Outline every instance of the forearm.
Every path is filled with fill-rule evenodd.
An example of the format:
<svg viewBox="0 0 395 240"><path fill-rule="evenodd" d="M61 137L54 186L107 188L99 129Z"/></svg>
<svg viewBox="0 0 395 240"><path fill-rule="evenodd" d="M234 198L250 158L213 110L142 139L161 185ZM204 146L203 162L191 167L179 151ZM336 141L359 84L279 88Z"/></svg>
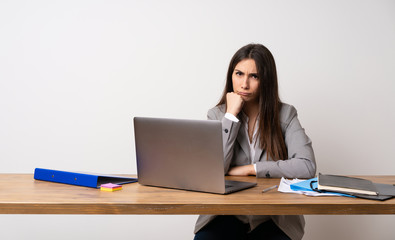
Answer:
<svg viewBox="0 0 395 240"><path fill-rule="evenodd" d="M225 173L227 173L229 169L234 153L234 147L237 136L240 126L240 122L236 122L227 118L222 115L222 118L221 116L217 116L213 111L209 111L207 117L211 120L221 120L222 126L223 149L224 157L224 167Z"/></svg>
<svg viewBox="0 0 395 240"><path fill-rule="evenodd" d="M256 175L256 173L255 166L252 164L250 165L236 166L229 169L228 174L228 175L233 176L241 176Z"/></svg>
<svg viewBox="0 0 395 240"><path fill-rule="evenodd" d="M258 162L256 165L257 169L257 177L265 177L278 178L282 177L291 178L310 178L315 177L316 167L313 161L306 159L294 158L294 159L271 161Z"/></svg>

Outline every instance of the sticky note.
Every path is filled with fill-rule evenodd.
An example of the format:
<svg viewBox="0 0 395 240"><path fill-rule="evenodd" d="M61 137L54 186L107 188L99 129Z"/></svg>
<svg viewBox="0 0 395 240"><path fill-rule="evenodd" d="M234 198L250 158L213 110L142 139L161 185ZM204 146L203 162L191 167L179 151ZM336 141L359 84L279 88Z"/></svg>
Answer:
<svg viewBox="0 0 395 240"><path fill-rule="evenodd" d="M111 191L109 192L120 190L122 189L122 185L112 184L113 183L108 183L106 184L102 184L100 188L103 191Z"/></svg>

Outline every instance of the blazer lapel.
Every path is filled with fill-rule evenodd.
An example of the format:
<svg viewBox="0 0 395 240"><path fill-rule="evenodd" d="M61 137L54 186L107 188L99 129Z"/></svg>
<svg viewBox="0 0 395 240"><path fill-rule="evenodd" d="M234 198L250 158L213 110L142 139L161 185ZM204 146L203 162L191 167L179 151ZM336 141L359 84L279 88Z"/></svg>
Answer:
<svg viewBox="0 0 395 240"><path fill-rule="evenodd" d="M259 137L256 141L256 143L254 147L255 147L255 155L253 159L253 163L259 162L261 156L263 152L263 149L260 148L260 144Z"/></svg>
<svg viewBox="0 0 395 240"><path fill-rule="evenodd" d="M248 141L248 136L246 136L246 132L244 128L244 126L241 126L239 133L236 139L244 152L248 158L249 160L250 156L249 145L247 141Z"/></svg>

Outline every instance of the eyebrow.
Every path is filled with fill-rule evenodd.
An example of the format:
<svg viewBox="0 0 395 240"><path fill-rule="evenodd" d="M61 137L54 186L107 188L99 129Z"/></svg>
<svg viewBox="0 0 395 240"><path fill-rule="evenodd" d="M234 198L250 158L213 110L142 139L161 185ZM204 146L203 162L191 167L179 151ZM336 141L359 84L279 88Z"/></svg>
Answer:
<svg viewBox="0 0 395 240"><path fill-rule="evenodd" d="M244 72L235 68L234 71L236 71L240 72L244 74ZM252 75L257 75L258 77L258 73L250 73L250 77Z"/></svg>

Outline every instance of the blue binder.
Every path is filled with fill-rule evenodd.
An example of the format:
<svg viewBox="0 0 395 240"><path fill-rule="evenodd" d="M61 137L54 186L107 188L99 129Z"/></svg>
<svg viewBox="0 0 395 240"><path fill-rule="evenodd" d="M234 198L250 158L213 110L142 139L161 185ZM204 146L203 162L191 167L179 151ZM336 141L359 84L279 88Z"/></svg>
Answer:
<svg viewBox="0 0 395 240"><path fill-rule="evenodd" d="M69 172L65 171L54 170L50 169L36 168L34 174L34 179L39 180L68 184L80 186L96 188L100 188L100 185L106 183L121 184L137 182L137 178L132 178L115 176L101 175L86 173Z"/></svg>

